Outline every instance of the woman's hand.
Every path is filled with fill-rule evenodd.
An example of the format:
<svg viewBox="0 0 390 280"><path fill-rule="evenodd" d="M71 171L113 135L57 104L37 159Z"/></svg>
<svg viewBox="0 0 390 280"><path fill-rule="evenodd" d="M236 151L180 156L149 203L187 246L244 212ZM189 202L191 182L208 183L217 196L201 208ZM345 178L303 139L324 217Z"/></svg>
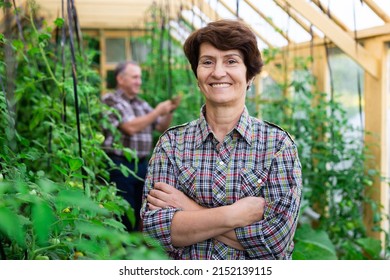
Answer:
<svg viewBox="0 0 390 280"><path fill-rule="evenodd" d="M186 211L190 211L199 210L203 209L203 207L199 205L193 200L187 196L182 192L174 187L165 183L157 182L147 196L147 198L149 209L154 210L170 207L179 208Z"/></svg>
<svg viewBox="0 0 390 280"><path fill-rule="evenodd" d="M265 199L261 197L245 197L230 205L231 209L230 213L231 219L235 223L235 227L244 227L259 221L263 219L264 213L265 203Z"/></svg>
<svg viewBox="0 0 390 280"><path fill-rule="evenodd" d="M150 210L156 210L170 207L179 208L185 211L198 211L206 208L198 204L181 191L170 185L162 182L157 182L147 196L148 205ZM265 203L264 197L244 197L229 206L229 212L230 220L233 224L234 228L247 226L263 219Z"/></svg>
<svg viewBox="0 0 390 280"><path fill-rule="evenodd" d="M226 232L215 236L213 238L229 246L238 250L244 250L244 249L238 240L235 233L234 228L239 227L243 227L259 221L263 218L265 202L264 198L258 197L244 197L226 208L229 218L231 224L234 225L232 230ZM185 211L198 211L206 208L197 204L196 202L187 196L181 191L170 185L161 182L157 182L147 196L148 206L150 210L156 210L170 207L179 208Z"/></svg>

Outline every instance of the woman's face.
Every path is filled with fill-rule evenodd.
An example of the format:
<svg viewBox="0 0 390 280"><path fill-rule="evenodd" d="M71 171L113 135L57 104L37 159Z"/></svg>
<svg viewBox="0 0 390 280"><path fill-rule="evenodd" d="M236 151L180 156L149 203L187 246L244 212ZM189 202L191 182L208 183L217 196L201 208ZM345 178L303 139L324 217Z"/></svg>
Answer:
<svg viewBox="0 0 390 280"><path fill-rule="evenodd" d="M246 88L247 90L248 83L246 79L246 72L247 70L242 53L238 50L233 49L225 51L220 50L208 43L203 43L200 47L199 61L197 69L197 74L199 86L204 95L205 95L206 101L215 105L232 105L245 104Z"/></svg>

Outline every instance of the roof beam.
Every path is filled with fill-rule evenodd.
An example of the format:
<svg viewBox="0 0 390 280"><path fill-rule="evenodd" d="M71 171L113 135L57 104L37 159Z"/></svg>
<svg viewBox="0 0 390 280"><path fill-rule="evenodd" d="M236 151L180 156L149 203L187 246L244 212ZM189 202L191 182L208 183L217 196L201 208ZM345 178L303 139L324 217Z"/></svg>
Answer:
<svg viewBox="0 0 390 280"><path fill-rule="evenodd" d="M221 19L221 17L217 11L211 7L208 3L203 0L198 0L199 3L194 3L195 6L207 16L212 19L217 20ZM261 41L263 41L268 47L273 48L273 45L260 34L255 30L254 31ZM235 11L230 8L226 3L221 0L218 2L223 5L228 11L234 15L236 15ZM214 11L213 16L211 12L211 10Z"/></svg>
<svg viewBox="0 0 390 280"><path fill-rule="evenodd" d="M348 33L343 30L327 16L313 8L310 4L304 0L284 0L300 14L307 19L324 33L335 44L360 65L366 71L375 78L378 78L379 66L379 60L373 56L363 47L354 40Z"/></svg>
<svg viewBox="0 0 390 280"><path fill-rule="evenodd" d="M198 0L199 4L198 8L210 19L212 20L216 20L221 19L220 15L218 14L216 10L211 7L210 4L203 0Z"/></svg>
<svg viewBox="0 0 390 280"><path fill-rule="evenodd" d="M390 33L390 23L385 23L384 25L373 27L356 31L356 38L359 39L371 38L373 37L389 35ZM352 34L352 33L353 32L349 33Z"/></svg>
<svg viewBox="0 0 390 280"><path fill-rule="evenodd" d="M244 0L245 3L249 6L261 17L270 25L274 28L274 30L281 34L289 43L293 43L292 41L286 33L277 26L276 25L269 17L262 12L249 0Z"/></svg>
<svg viewBox="0 0 390 280"><path fill-rule="evenodd" d="M186 16L182 14L181 13L180 20L184 22L184 24L185 24L190 27L191 31L191 32L196 29L198 28L194 25L194 22L190 19L186 18Z"/></svg>
<svg viewBox="0 0 390 280"><path fill-rule="evenodd" d="M237 16L236 11L235 11L228 5L222 0L219 0L218 3L219 3L225 7L229 12L236 16Z"/></svg>
<svg viewBox="0 0 390 280"><path fill-rule="evenodd" d="M197 0L198 4L194 3L190 4L188 8L189 10L201 20L202 24L202 25L206 23L207 23L208 20L215 20L215 18L221 18L215 13L216 12L212 13L212 9L209 4L205 2L202 0ZM197 7L198 9L198 11L197 11L193 8ZM204 18L207 17L207 19Z"/></svg>
<svg viewBox="0 0 390 280"><path fill-rule="evenodd" d="M388 23L390 22L390 18L386 13L386 12L381 9L373 0L363 0L364 3L379 17L386 23Z"/></svg>
<svg viewBox="0 0 390 280"><path fill-rule="evenodd" d="M290 10L287 6L286 3L281 0L274 0L275 3L283 10L287 13L288 13L290 17L302 27L307 33L312 34L312 36L318 36L318 34L315 34L314 30L311 29L309 25L308 25L300 18L299 18L294 10Z"/></svg>
<svg viewBox="0 0 390 280"><path fill-rule="evenodd" d="M274 46L263 36L256 30L253 30L253 31L260 39L262 41L270 48L274 48ZM236 12L227 5L223 0L219 0L219 3L223 5L228 11L234 15L236 15Z"/></svg>
<svg viewBox="0 0 390 280"><path fill-rule="evenodd" d="M323 5L320 1L321 0L310 0L318 7L334 21L339 27L345 31L350 31L350 29L338 18L331 14L330 10Z"/></svg>

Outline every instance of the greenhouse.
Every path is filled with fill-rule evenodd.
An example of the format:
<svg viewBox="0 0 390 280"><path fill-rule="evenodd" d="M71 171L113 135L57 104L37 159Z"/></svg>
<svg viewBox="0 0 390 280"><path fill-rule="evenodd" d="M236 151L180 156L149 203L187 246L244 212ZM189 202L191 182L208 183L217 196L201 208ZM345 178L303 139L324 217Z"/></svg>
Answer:
<svg viewBox="0 0 390 280"><path fill-rule="evenodd" d="M390 260L389 218L390 124L390 0L111 0L2 0L0 20L0 260L148 260L193 259L196 253L200 259L237 258L311 260ZM181 140L179 132L197 120L212 124L209 109L219 101L209 92L222 92L228 82L213 82L210 91L205 90L204 74L214 63L217 70L222 55L230 51L227 69L235 56L245 62L246 82L245 110L240 119L248 112L259 126L278 132L276 136L265 134L267 139L284 134L283 144L296 147L299 161L289 146L277 152L267 168L256 170L257 164L232 168L240 160L213 158L215 153L208 150L201 152L187 150L190 140L203 137L203 129ZM172 192L202 208L199 212L226 208L250 212L254 210L235 202L251 197L263 202L261 219L245 224L241 220L229 229L185 245L190 238L177 221L187 210L186 206L158 204L165 187L155 184L156 178L167 178L165 183L174 182ZM123 144L120 132L133 136L134 127L126 126L125 119L136 118L109 107L116 98L106 94L117 92L129 64L142 71L138 75L139 100L153 112L160 111L149 123L152 148L141 150ZM258 72L248 78L250 59L238 48L220 47L207 41L199 46L200 52L219 53L215 57L197 54L187 40L195 32L209 28L209 32L216 32L209 23L237 22L237 33L242 23L253 31L258 50L242 47L260 55L263 65ZM112 179L114 171L145 186L142 203L135 208ZM244 146L237 137L245 134L238 124L231 135L237 158ZM276 201L269 199L284 191L283 182L293 184L290 196ZM256 228L261 244L248 249L251 237L247 237ZM267 163L268 151L255 153L253 161L260 157ZM170 118L168 128L157 131L166 116ZM183 155L182 172L174 169L179 157ZM119 155L132 165L117 164ZM214 146L223 149L227 136ZM143 178L138 173L144 164L147 174ZM203 217L216 215L214 223L220 224L217 211ZM170 222L150 225L169 216ZM208 194L206 188L208 177L212 186ZM111 155L105 146L109 140L112 148ZM190 59L192 54L197 59L196 68ZM246 188L253 183L258 187L255 191ZM221 44L228 45L233 43L227 37ZM237 196L232 186L240 183ZM223 176L224 167L234 170ZM265 248L265 252L257 254L256 248ZM134 229L128 230L125 220ZM274 238L266 235L276 231ZM198 164L195 168L185 161Z"/></svg>

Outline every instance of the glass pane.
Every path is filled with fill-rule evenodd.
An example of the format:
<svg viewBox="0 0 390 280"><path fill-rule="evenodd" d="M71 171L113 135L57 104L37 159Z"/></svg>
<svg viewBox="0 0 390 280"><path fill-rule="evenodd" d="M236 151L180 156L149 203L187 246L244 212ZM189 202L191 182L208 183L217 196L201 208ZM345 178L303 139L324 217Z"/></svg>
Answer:
<svg viewBox="0 0 390 280"><path fill-rule="evenodd" d="M117 63L126 60L126 59L125 38L107 38L106 41L106 62L109 63Z"/></svg>
<svg viewBox="0 0 390 280"><path fill-rule="evenodd" d="M283 97L283 93L279 84L264 70L260 76L260 95L253 96L256 105L255 112L252 113L259 118L267 120L272 120L272 122L280 124L282 123L283 115L284 114L283 110L279 110L281 105L279 104ZM248 96L251 96L249 91ZM250 109L253 109L253 105Z"/></svg>
<svg viewBox="0 0 390 280"><path fill-rule="evenodd" d="M148 45L146 40L142 38L131 38L130 41L130 47L132 55L132 60L142 64L143 63L146 61L148 53L152 52L151 51L151 47Z"/></svg>
<svg viewBox="0 0 390 280"><path fill-rule="evenodd" d="M345 54L339 48L334 48L329 50L330 57L329 57L331 73L331 77L330 78L334 88L334 95L337 100L343 104L343 107L346 111L350 123L357 129L364 129L364 110L363 105L364 95L364 74L362 69L358 64Z"/></svg>
<svg viewBox="0 0 390 280"><path fill-rule="evenodd" d="M352 0L333 1L327 0L320 0L322 6L327 8L329 10L329 14L339 19L351 30L357 30L364 29L380 25L383 25L383 21L364 3L362 1ZM388 2L388 0L385 1Z"/></svg>

